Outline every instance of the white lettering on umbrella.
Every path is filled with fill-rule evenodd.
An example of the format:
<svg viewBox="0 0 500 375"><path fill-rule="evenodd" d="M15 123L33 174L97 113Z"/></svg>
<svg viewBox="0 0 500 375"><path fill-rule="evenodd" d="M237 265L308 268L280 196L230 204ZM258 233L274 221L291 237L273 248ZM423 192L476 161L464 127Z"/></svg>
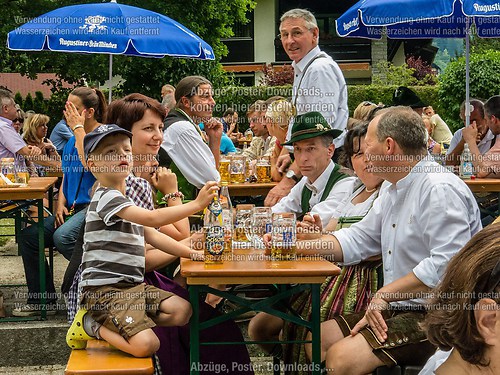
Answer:
<svg viewBox="0 0 500 375"><path fill-rule="evenodd" d="M67 46L82 46L94 48L106 48L115 49L117 48L117 44L109 42L99 41L95 41L89 40L91 41L73 40L68 40L61 38L59 40L60 45Z"/></svg>
<svg viewBox="0 0 500 375"><path fill-rule="evenodd" d="M476 12L482 12L486 13L488 12L499 11L500 9L500 3L497 3L489 5L482 5L475 3L474 2L473 6Z"/></svg>

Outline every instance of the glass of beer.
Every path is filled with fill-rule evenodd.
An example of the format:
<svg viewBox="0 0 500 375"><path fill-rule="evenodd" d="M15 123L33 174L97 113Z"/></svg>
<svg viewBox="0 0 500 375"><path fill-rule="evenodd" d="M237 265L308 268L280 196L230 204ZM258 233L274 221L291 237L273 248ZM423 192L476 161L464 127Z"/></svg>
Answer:
<svg viewBox="0 0 500 375"><path fill-rule="evenodd" d="M227 183L231 182L230 179L230 168L231 158L230 156L222 155L219 164L219 172L220 174L221 182L227 182Z"/></svg>
<svg viewBox="0 0 500 375"><path fill-rule="evenodd" d="M271 233L272 223L272 212L270 207L254 207L252 211L252 221L251 225L252 235L252 243L254 248L259 249L264 249L263 236L267 233Z"/></svg>
<svg viewBox="0 0 500 375"><path fill-rule="evenodd" d="M256 166L256 170L257 182L262 183L266 183L271 182L271 167L270 162L268 158L260 158L257 162Z"/></svg>
<svg viewBox="0 0 500 375"><path fill-rule="evenodd" d="M234 240L241 242L250 242L251 238L252 211L255 205L251 204L240 204L236 206L235 228L234 231Z"/></svg>
<svg viewBox="0 0 500 375"><path fill-rule="evenodd" d="M245 182L245 157L242 155L235 155L231 158L230 167L230 182L233 183L241 183Z"/></svg>
<svg viewBox="0 0 500 375"><path fill-rule="evenodd" d="M294 213L273 213L272 218L272 239L271 260L296 260L296 218Z"/></svg>
<svg viewBox="0 0 500 375"><path fill-rule="evenodd" d="M249 127L245 132L244 134L245 138L246 141L251 142L253 138L253 133L251 129Z"/></svg>

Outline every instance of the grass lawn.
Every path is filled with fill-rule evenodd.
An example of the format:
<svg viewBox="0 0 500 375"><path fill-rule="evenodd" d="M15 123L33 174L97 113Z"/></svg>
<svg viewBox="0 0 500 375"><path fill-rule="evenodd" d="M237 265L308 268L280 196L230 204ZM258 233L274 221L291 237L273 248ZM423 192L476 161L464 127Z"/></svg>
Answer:
<svg viewBox="0 0 500 375"><path fill-rule="evenodd" d="M15 232L14 221L14 219L4 219L0 220L0 247L5 245L9 240L10 236L14 236Z"/></svg>

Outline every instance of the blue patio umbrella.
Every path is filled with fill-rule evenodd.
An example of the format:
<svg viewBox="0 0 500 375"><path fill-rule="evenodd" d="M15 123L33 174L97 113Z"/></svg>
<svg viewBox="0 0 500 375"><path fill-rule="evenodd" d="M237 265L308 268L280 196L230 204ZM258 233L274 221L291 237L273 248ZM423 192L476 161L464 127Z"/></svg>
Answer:
<svg viewBox="0 0 500 375"><path fill-rule="evenodd" d="M466 104L468 109L469 101L469 37L472 23L474 24L478 37L500 37L500 3L496 0L362 0L355 4L336 20L336 31L340 37L357 37L373 39L380 39L384 32L389 38L398 39L458 38L466 38ZM466 109L466 125L468 125L470 111Z"/></svg>
<svg viewBox="0 0 500 375"><path fill-rule="evenodd" d="M120 4L113 0L108 3L98 3L74 5L59 8L36 18L8 33L7 40L7 47L12 50L25 51L40 51L44 50L75 53L102 53L110 55L109 70L109 76L110 82L112 77L112 55L119 54L133 56L152 57L161 58L166 56L207 60L214 60L214 53L212 47L198 36L183 25L164 15L141 8ZM111 88L108 96L111 100Z"/></svg>

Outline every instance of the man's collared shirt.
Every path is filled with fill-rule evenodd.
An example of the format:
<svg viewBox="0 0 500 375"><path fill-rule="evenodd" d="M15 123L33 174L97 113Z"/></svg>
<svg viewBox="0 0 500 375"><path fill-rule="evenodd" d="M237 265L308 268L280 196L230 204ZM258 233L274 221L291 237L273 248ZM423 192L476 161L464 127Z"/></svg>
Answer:
<svg viewBox="0 0 500 375"><path fill-rule="evenodd" d="M214 156L207 144L203 141L202 137L194 125L190 121L184 120L174 122L164 132L162 145L161 145L186 179L190 183L200 189L209 181L219 181L220 177L216 167Z"/></svg>
<svg viewBox="0 0 500 375"><path fill-rule="evenodd" d="M303 114L307 112L316 111L321 113L325 118L332 128L343 130L344 133L335 139L334 143L336 147L342 146L344 142L345 131L349 115L347 100L347 86L342 72L337 64L330 56L323 52L316 46L303 58L298 63L292 62L292 66L294 69L294 79L292 95L292 101L296 106L297 114ZM310 61L320 54L323 56L315 59L309 66L304 73L304 70ZM292 126L290 125L286 139L290 139Z"/></svg>
<svg viewBox="0 0 500 375"><path fill-rule="evenodd" d="M494 144L483 156L483 165L491 174L487 177L496 178L500 178L500 135L496 135L496 140Z"/></svg>
<svg viewBox="0 0 500 375"><path fill-rule="evenodd" d="M496 137L489 129L485 136L481 139L477 145L480 152L483 156L491 147L492 140ZM459 142L463 139L462 132L463 128L456 130L451 141L448 149L447 154L449 154L455 149Z"/></svg>
<svg viewBox="0 0 500 375"><path fill-rule="evenodd" d="M272 207L272 212L293 212L299 215L303 213L301 203L303 189L308 188L313 192L309 201L311 209L311 214L319 214L324 228L331 218L333 213L337 206L344 198L352 192L352 184L355 177L348 177L336 182L326 199L322 203L320 200L329 178L335 166L334 162L330 161L327 167L314 183L310 183L309 179L304 176L291 190L289 194L280 200L277 204Z"/></svg>
<svg viewBox="0 0 500 375"><path fill-rule="evenodd" d="M15 158L15 164L18 166L25 167L25 163L23 155L18 155L17 152L27 145L19 133L18 134L12 125L12 121L3 117L0 117L0 158Z"/></svg>
<svg viewBox="0 0 500 375"><path fill-rule="evenodd" d="M458 177L433 161L429 158L425 158L414 167L407 176L383 191L364 219L348 228L337 231L335 235L341 246L344 258L343 265L351 265L356 264L373 256L382 254L384 278L384 286L412 272L424 284L431 288L435 287L441 279L450 259L482 228L479 211L475 198L465 183ZM421 300L400 301L396 304L421 304Z"/></svg>
<svg viewBox="0 0 500 375"><path fill-rule="evenodd" d="M256 136L257 137L253 137L249 147L241 153L246 157L252 160L255 160L262 157L269 157L273 154L274 148L276 144L276 138L269 136L264 140L264 138Z"/></svg>

